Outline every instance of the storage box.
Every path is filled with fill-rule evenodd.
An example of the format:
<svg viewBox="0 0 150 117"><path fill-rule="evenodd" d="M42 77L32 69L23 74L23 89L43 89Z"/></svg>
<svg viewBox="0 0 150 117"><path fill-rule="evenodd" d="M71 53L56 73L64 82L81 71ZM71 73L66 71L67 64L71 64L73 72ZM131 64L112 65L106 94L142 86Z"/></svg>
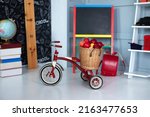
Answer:
<svg viewBox="0 0 150 117"><path fill-rule="evenodd" d="M140 0L140 2L148 2L148 0Z"/></svg>
<svg viewBox="0 0 150 117"><path fill-rule="evenodd" d="M145 35L144 38L144 50L150 50L150 35Z"/></svg>
<svg viewBox="0 0 150 117"><path fill-rule="evenodd" d="M131 48L132 49L141 50L142 49L142 45L134 43L129 43Z"/></svg>

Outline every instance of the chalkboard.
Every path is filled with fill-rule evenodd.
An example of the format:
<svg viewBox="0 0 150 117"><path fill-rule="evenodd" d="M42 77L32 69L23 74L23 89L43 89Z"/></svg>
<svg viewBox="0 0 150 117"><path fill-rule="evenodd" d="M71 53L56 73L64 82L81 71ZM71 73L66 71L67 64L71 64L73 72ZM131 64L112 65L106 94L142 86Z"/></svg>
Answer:
<svg viewBox="0 0 150 117"><path fill-rule="evenodd" d="M111 7L103 8L105 7L77 7L76 10L76 34L111 34Z"/></svg>
<svg viewBox="0 0 150 117"><path fill-rule="evenodd" d="M34 0L35 8L35 18L36 28L37 48L37 52L38 62L41 63L49 61L51 61L51 47L49 46L51 42L51 0Z"/></svg>
<svg viewBox="0 0 150 117"><path fill-rule="evenodd" d="M51 60L51 48L48 47L51 41L51 4L51 0L34 0L35 10L35 14L36 32L36 38L37 48L38 62L46 62ZM15 22L17 26L17 33L13 40L10 41L19 41L22 45L22 62L24 65L27 64L27 59L26 40L25 23L24 4L24 0L0 0L0 20L5 19L11 18L16 21Z"/></svg>

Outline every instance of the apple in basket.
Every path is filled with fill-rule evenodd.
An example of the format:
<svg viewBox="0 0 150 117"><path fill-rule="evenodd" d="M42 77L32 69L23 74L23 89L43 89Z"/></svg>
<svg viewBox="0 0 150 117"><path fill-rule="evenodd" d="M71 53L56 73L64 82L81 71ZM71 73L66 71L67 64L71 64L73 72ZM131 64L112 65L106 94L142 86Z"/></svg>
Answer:
<svg viewBox="0 0 150 117"><path fill-rule="evenodd" d="M84 40L82 40L86 43L89 43L89 38L84 38Z"/></svg>
<svg viewBox="0 0 150 117"><path fill-rule="evenodd" d="M79 45L81 46L79 47L84 47L84 43L86 48L88 47L89 39L90 38L84 38L84 40L80 41ZM86 43L86 44L85 45L85 43Z"/></svg>
<svg viewBox="0 0 150 117"><path fill-rule="evenodd" d="M84 38L84 40L80 41L79 45L81 46L79 47L90 48L96 48L98 49L103 48L101 47L105 45L101 42L99 42L94 38L90 40L88 39L90 38Z"/></svg>
<svg viewBox="0 0 150 117"><path fill-rule="evenodd" d="M94 48L100 49L101 48L97 42L95 45L94 43Z"/></svg>
<svg viewBox="0 0 150 117"><path fill-rule="evenodd" d="M85 42L84 41L80 41L79 45L81 46L79 47L83 47L83 46Z"/></svg>
<svg viewBox="0 0 150 117"><path fill-rule="evenodd" d="M91 40L90 43L94 43L94 44L98 43L96 39L95 38Z"/></svg>
<svg viewBox="0 0 150 117"><path fill-rule="evenodd" d="M89 48L90 46L90 42L85 42L83 46L85 48Z"/></svg>
<svg viewBox="0 0 150 117"><path fill-rule="evenodd" d="M98 42L99 47L102 48L104 45L102 42Z"/></svg>
<svg viewBox="0 0 150 117"><path fill-rule="evenodd" d="M103 47L105 45L101 42L96 42L93 47L99 49Z"/></svg>

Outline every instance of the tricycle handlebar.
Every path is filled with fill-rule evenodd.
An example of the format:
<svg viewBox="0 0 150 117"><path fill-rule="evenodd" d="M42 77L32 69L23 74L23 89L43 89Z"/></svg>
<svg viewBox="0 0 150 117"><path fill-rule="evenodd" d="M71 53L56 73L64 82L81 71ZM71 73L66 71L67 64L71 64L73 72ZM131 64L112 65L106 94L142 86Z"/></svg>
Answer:
<svg viewBox="0 0 150 117"><path fill-rule="evenodd" d="M62 47L61 45L51 45L51 46L59 48L63 48Z"/></svg>
<svg viewBox="0 0 150 117"><path fill-rule="evenodd" d="M53 41L50 43L60 43L60 41Z"/></svg>

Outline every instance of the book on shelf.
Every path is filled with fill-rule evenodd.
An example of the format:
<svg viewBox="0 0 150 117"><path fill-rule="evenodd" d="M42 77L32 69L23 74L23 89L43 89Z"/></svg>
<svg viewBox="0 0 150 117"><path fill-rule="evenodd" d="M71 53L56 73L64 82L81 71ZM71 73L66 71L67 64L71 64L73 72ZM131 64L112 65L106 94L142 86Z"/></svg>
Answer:
<svg viewBox="0 0 150 117"><path fill-rule="evenodd" d="M22 56L19 54L17 55L12 55L4 56L0 56L0 60L7 59L20 58Z"/></svg>
<svg viewBox="0 0 150 117"><path fill-rule="evenodd" d="M21 61L21 58L20 57L18 58L4 59L0 60L0 63L8 63Z"/></svg>
<svg viewBox="0 0 150 117"><path fill-rule="evenodd" d="M17 42L15 43L0 43L0 49L4 49L13 48L21 48L21 44Z"/></svg>
<svg viewBox="0 0 150 117"><path fill-rule="evenodd" d="M6 63L0 63L0 70L4 70L17 68L21 68L22 66L22 62L20 61L16 62L12 62Z"/></svg>
<svg viewBox="0 0 150 117"><path fill-rule="evenodd" d="M4 56L15 55L21 54L21 47L17 47L19 48L12 48L4 49L0 49L0 56Z"/></svg>
<svg viewBox="0 0 150 117"><path fill-rule="evenodd" d="M22 68L17 68L13 69L9 69L5 70L0 70L0 77L7 77L11 76L20 75L22 74Z"/></svg>

